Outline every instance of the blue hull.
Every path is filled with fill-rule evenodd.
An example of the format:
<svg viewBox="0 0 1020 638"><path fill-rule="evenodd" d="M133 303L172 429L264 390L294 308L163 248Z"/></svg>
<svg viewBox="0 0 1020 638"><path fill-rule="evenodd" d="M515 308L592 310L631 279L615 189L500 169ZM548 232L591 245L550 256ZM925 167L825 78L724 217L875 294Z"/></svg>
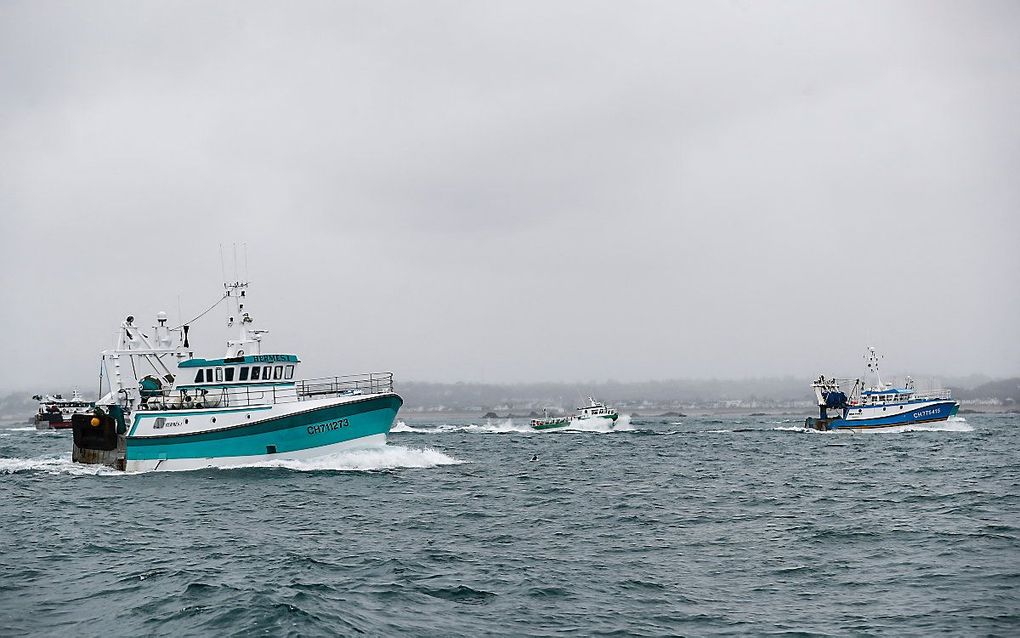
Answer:
<svg viewBox="0 0 1020 638"><path fill-rule="evenodd" d="M955 415L959 408L959 404L954 401L947 401L928 405L921 408L893 416L853 420L835 419L828 423L828 429L866 429L912 425L933 422L944 421Z"/></svg>
<svg viewBox="0 0 1020 638"><path fill-rule="evenodd" d="M293 453L347 442L362 438L388 433L402 401L398 395L390 394L268 419L221 430L189 434L141 437L128 436L126 440L126 458L129 463L133 461L228 458Z"/></svg>

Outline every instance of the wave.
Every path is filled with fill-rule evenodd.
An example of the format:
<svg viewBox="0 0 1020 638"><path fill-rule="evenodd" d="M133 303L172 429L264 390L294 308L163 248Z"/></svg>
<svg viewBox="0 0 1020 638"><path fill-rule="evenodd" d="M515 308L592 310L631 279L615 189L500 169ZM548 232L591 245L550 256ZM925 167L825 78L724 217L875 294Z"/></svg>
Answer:
<svg viewBox="0 0 1020 638"><path fill-rule="evenodd" d="M871 434L892 434L912 432L973 432L974 428L962 417L956 416L944 421L923 423L858 430L856 433ZM825 434L843 434L847 432L838 430L821 431L801 426L779 426L771 429L778 431L786 431Z"/></svg>
<svg viewBox="0 0 1020 638"><path fill-rule="evenodd" d="M614 431L614 424L612 420L608 418L590 418L582 420L572 419L568 425L562 428L558 428L559 431L570 431L603 434L609 433Z"/></svg>
<svg viewBox="0 0 1020 638"><path fill-rule="evenodd" d="M460 464L465 462L432 448L417 449L394 445L385 445L380 447L349 450L326 456L303 460L276 459L220 468L207 468L203 469L270 468L283 468L298 471L372 471L408 468L417 469ZM79 476L122 476L142 473L121 471L102 465L90 465L72 462L69 455L56 457L18 458L0 458L0 475L27 472L43 472L51 474L65 474Z"/></svg>
<svg viewBox="0 0 1020 638"><path fill-rule="evenodd" d="M76 476L118 476L128 474L103 465L89 465L72 462L69 455L56 457L52 456L31 458L0 458L0 475L34 471L52 474L66 474Z"/></svg>
<svg viewBox="0 0 1020 638"><path fill-rule="evenodd" d="M573 432L607 433L615 431L637 431L636 427L632 424L630 415L621 415L614 425L612 421L607 418L586 419L582 421L572 420L568 426L539 431L530 427L530 421L517 423L511 417L501 421L489 419L483 424L470 424L462 425L444 424L421 427L410 426L401 420L391 429L391 433L408 433L431 434L459 433L498 434L518 433L527 434L536 434L552 432Z"/></svg>
<svg viewBox="0 0 1020 638"><path fill-rule="evenodd" d="M877 432L893 433L910 432L973 432L974 428L961 417L953 417L945 421L907 425L888 428L882 428L874 431Z"/></svg>
<svg viewBox="0 0 1020 638"><path fill-rule="evenodd" d="M26 427L17 427L5 428L6 430L14 432L15 431L19 432L28 431L35 431L38 429L34 426L28 426ZM42 431L48 431L46 430L39 430Z"/></svg>
<svg viewBox="0 0 1020 638"><path fill-rule="evenodd" d="M443 424L425 427L416 427L407 425L404 421L400 421L391 429L391 433L414 433L435 434L459 432L490 433L531 433L535 431L527 424L515 425L513 419L509 418L502 421L487 420L485 424L471 424L463 425Z"/></svg>
<svg viewBox="0 0 1020 638"><path fill-rule="evenodd" d="M637 428L631 423L631 415L627 414L621 414L613 427L614 431L635 431Z"/></svg>
<svg viewBox="0 0 1020 638"><path fill-rule="evenodd" d="M406 432L412 432L419 431L418 429L410 427L403 420L398 420L397 422L390 430L391 433Z"/></svg>
<svg viewBox="0 0 1020 638"><path fill-rule="evenodd" d="M299 460L276 459L257 462L223 469L231 469L240 467L281 468L298 471L375 471L408 468L417 469L460 464L465 462L432 448L417 449L396 445L385 445L377 447L349 450L311 459Z"/></svg>

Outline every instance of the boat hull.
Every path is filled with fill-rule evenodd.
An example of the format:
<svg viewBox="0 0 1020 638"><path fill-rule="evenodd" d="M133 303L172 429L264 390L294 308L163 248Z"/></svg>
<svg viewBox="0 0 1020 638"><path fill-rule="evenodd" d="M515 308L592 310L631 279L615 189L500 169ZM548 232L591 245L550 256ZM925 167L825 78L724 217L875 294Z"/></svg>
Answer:
<svg viewBox="0 0 1020 638"><path fill-rule="evenodd" d="M59 414L55 417L45 418L41 418L37 415L33 418L33 422L37 430L48 430L71 429L71 419L63 420Z"/></svg>
<svg viewBox="0 0 1020 638"><path fill-rule="evenodd" d="M860 431L899 427L944 421L957 414L959 403L952 401L934 401L913 406L905 405L896 414L882 415L875 412L874 416L859 410L857 414L851 414L848 418L820 419L808 418L805 426L813 429L826 430Z"/></svg>
<svg viewBox="0 0 1020 638"><path fill-rule="evenodd" d="M361 398L311 402L310 406L296 405L297 409L281 415L274 415L272 410L245 415L245 421L216 429L180 433L158 434L144 424L139 428L139 418L126 439L124 469L128 471L168 471L244 465L271 460L300 460L328 455L345 449L383 445L403 401L397 394L388 393ZM223 411L221 418L229 416L240 417L236 413ZM205 410L202 417L218 412Z"/></svg>
<svg viewBox="0 0 1020 638"><path fill-rule="evenodd" d="M589 417L581 419L576 418L548 420L544 422L540 421L531 425L532 429L541 431L545 430L567 428L571 426L576 426L585 422L594 420L611 419L614 425L619 415L614 413L602 416L593 417Z"/></svg>

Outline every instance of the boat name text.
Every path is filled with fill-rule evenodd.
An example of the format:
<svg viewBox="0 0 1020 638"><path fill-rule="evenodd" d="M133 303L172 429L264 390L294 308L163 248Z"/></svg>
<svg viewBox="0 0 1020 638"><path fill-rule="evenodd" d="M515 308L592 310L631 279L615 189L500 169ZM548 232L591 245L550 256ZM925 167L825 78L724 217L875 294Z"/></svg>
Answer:
<svg viewBox="0 0 1020 638"><path fill-rule="evenodd" d="M253 362L261 363L284 362L288 362L292 361L291 355L255 355L251 357Z"/></svg>
<svg viewBox="0 0 1020 638"><path fill-rule="evenodd" d="M321 424L306 427L309 435L313 435L329 431L334 431L344 427L349 427L349 422L347 418L345 418Z"/></svg>
<svg viewBox="0 0 1020 638"><path fill-rule="evenodd" d="M154 420L153 429L161 429L165 427L178 427L184 425L184 421L179 419L173 420L168 420L164 417L160 417Z"/></svg>

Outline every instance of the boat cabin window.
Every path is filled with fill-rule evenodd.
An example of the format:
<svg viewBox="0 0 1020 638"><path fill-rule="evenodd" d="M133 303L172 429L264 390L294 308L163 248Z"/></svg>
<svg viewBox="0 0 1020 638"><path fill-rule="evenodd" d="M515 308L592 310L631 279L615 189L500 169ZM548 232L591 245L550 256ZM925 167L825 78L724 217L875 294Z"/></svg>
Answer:
<svg viewBox="0 0 1020 638"><path fill-rule="evenodd" d="M225 369L225 381L230 382L234 380L235 369L232 367Z"/></svg>
<svg viewBox="0 0 1020 638"><path fill-rule="evenodd" d="M262 376L263 380L270 380L271 378L271 370L272 366L265 366L263 367Z"/></svg>
<svg viewBox="0 0 1020 638"><path fill-rule="evenodd" d="M244 381L248 380L249 368L245 366L240 368L239 377L239 381Z"/></svg>
<svg viewBox="0 0 1020 638"><path fill-rule="evenodd" d="M208 368L207 370L206 368L206 382L208 383L213 381L213 370L212 368Z"/></svg>
<svg viewBox="0 0 1020 638"><path fill-rule="evenodd" d="M251 369L251 380L260 380L260 372L261 368L257 366L253 366Z"/></svg>
<svg viewBox="0 0 1020 638"><path fill-rule="evenodd" d="M199 369L196 375L194 383L200 383L204 382L204 371L203 369Z"/></svg>
<svg viewBox="0 0 1020 638"><path fill-rule="evenodd" d="M222 382L223 380L223 368L217 368L215 369L215 373L216 381L218 382Z"/></svg>
<svg viewBox="0 0 1020 638"><path fill-rule="evenodd" d="M289 380L293 378L294 372L294 365L288 365L286 366L285 367L285 379Z"/></svg>
<svg viewBox="0 0 1020 638"><path fill-rule="evenodd" d="M273 375L274 380L278 380L282 378L283 374L283 365L278 365L274 367L274 377Z"/></svg>

